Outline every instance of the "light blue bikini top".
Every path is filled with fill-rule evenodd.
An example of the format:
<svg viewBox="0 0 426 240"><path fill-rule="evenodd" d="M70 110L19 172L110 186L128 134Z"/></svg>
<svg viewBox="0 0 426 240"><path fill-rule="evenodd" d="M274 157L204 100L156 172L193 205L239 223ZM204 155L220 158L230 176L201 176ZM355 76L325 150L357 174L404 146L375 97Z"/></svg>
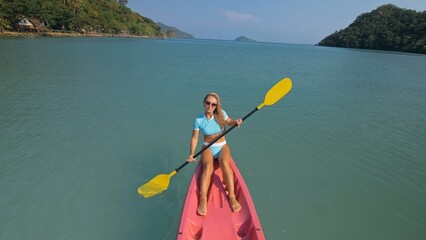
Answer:
<svg viewBox="0 0 426 240"><path fill-rule="evenodd" d="M216 121L214 117L214 116L210 119L207 118L203 113L195 119L194 125L193 128L195 130L201 130L202 134L205 135L211 135L220 133L224 129L221 129L219 125ZM228 117L227 113L223 110L222 111L224 119L225 121Z"/></svg>

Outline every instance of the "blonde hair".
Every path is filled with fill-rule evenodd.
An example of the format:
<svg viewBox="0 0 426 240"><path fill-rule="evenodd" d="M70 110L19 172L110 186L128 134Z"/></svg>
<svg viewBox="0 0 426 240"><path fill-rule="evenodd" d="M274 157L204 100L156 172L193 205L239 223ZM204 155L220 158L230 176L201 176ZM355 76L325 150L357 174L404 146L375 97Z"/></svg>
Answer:
<svg viewBox="0 0 426 240"><path fill-rule="evenodd" d="M219 125L222 131L224 131L226 128L226 122L225 122L222 110L220 98L218 94L213 92L211 92L206 95L203 101L203 105L209 96L213 97L217 100L217 104L215 109L213 113L215 119Z"/></svg>

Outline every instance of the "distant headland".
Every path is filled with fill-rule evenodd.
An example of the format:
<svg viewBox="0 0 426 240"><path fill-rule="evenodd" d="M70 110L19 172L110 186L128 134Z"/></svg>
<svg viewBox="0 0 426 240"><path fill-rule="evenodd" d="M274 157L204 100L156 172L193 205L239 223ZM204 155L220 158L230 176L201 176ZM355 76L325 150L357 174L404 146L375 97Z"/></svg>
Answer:
<svg viewBox="0 0 426 240"><path fill-rule="evenodd" d="M386 4L368 13L364 13L357 17L355 21L346 28L336 32L328 36L317 44L321 46L326 46L350 48L370 49L396 51L418 53L426 54L426 11L418 12L411 10L403 9L391 4Z"/></svg>
<svg viewBox="0 0 426 240"><path fill-rule="evenodd" d="M157 23L157 24L161 29L161 30L166 37L169 38L179 38L188 39L192 39L196 38L194 36L179 29L178 28L169 26L160 22Z"/></svg>

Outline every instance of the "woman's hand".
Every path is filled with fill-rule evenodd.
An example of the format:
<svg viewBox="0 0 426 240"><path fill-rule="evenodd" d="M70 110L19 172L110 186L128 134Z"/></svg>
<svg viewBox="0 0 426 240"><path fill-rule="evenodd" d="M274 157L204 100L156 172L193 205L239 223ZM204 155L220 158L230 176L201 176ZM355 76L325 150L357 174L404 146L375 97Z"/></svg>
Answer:
<svg viewBox="0 0 426 240"><path fill-rule="evenodd" d="M197 159L192 156L194 155L189 155L186 161L189 162L195 162L196 160Z"/></svg>
<svg viewBox="0 0 426 240"><path fill-rule="evenodd" d="M243 121L240 117L239 119L236 119L236 123L239 128L242 124L243 122Z"/></svg>

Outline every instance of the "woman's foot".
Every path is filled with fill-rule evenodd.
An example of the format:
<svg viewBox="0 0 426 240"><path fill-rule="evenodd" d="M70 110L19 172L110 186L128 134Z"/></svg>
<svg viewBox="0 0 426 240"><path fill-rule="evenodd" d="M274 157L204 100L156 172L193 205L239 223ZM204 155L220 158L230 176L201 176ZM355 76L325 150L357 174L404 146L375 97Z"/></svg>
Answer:
<svg viewBox="0 0 426 240"><path fill-rule="evenodd" d="M206 216L207 212L207 199L205 198L200 198L199 204L197 210L197 214L201 216Z"/></svg>
<svg viewBox="0 0 426 240"><path fill-rule="evenodd" d="M235 197L229 197L230 205L233 212L237 212L241 210L241 206Z"/></svg>

